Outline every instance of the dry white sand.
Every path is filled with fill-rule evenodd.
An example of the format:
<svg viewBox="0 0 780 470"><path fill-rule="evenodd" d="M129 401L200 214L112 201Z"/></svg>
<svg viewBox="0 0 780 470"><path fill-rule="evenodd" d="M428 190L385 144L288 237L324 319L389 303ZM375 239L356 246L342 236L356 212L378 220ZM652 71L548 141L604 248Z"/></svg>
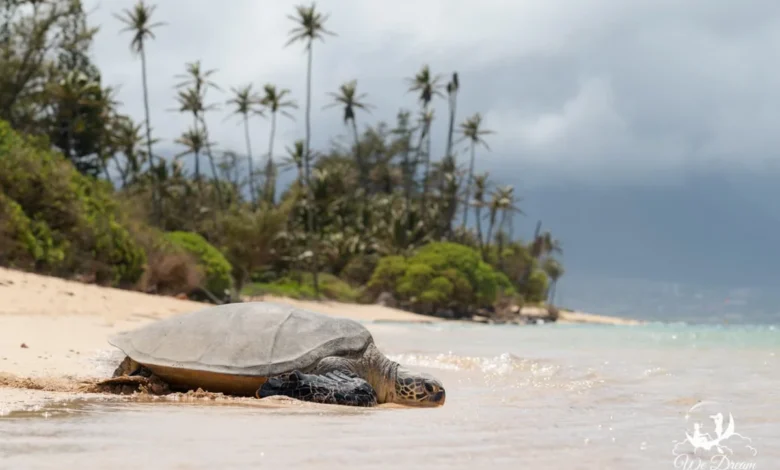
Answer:
<svg viewBox="0 0 780 470"><path fill-rule="evenodd" d="M103 287L12 270L0 268L0 415L17 405L43 400L56 399L59 393L78 391L80 381L96 378L101 371L95 365L97 358L111 349L106 340L109 335L119 331L135 328L145 323L209 306L208 304ZM330 315L370 321L438 322L443 320L376 305L357 305L326 301L321 302L303 301L265 296L265 300L282 302ZM590 315L579 312L561 312L561 321L624 324L633 322L616 318Z"/></svg>

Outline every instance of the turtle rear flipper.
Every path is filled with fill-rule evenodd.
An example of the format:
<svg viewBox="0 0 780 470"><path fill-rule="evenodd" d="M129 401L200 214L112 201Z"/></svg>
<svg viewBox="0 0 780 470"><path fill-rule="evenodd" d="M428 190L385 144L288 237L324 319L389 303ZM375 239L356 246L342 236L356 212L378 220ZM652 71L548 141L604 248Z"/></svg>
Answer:
<svg viewBox="0 0 780 470"><path fill-rule="evenodd" d="M350 372L344 371L332 371L320 375L304 374L297 370L292 372L272 377L259 388L256 394L257 398L264 398L272 396L285 396L299 400L319 403L370 407L378 405L376 393L369 383Z"/></svg>
<svg viewBox="0 0 780 470"><path fill-rule="evenodd" d="M125 375L103 380L94 385L94 391L104 393L109 393L127 395L137 392L144 392L156 395L164 395L171 392L168 385L155 376L148 377L141 375Z"/></svg>

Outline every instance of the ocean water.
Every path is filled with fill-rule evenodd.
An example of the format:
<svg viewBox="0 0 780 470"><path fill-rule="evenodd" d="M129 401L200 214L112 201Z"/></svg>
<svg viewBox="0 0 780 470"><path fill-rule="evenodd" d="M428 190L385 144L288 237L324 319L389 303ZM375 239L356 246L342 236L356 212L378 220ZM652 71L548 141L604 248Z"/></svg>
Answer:
<svg viewBox="0 0 780 470"><path fill-rule="evenodd" d="M691 324L703 324L780 325L780 291L769 282L769 286L748 285L744 286L736 285L719 286L715 285L699 285L689 282L661 281L656 280L608 277L589 274L567 275L557 288L556 303L595 313L660 322L683 322Z"/></svg>
<svg viewBox="0 0 780 470"><path fill-rule="evenodd" d="M437 375L447 388L447 404L436 409L411 409L381 406L373 409L286 404L270 408L254 405L253 400L217 402L108 402L89 399L11 413L0 418L0 469L136 469L384 468L467 469L616 469L735 468L780 469L780 332L774 326L690 326L681 324L626 327L564 325L522 326L368 324L382 350L400 363ZM722 455L713 444L719 431L712 416L723 416L721 434L738 433L720 441ZM710 438L696 438L698 451L685 438L694 434L696 422ZM112 362L101 358L95 365L96 375L111 370Z"/></svg>

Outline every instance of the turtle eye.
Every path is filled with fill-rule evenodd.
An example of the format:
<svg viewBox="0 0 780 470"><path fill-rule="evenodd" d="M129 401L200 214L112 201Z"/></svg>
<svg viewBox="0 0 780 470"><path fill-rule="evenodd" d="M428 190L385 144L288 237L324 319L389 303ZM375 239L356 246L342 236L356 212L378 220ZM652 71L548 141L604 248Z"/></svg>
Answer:
<svg viewBox="0 0 780 470"><path fill-rule="evenodd" d="M432 394L434 393L434 388L431 384L426 382L424 385L425 390L429 393Z"/></svg>

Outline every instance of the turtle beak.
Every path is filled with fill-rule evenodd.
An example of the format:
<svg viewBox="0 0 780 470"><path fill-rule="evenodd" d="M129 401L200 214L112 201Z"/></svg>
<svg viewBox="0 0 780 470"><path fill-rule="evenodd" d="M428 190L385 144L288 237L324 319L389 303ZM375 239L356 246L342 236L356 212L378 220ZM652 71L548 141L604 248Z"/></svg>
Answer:
<svg viewBox="0 0 780 470"><path fill-rule="evenodd" d="M443 405L445 403L446 399L446 393L444 389L442 389L436 393L431 399L432 402L439 406Z"/></svg>

